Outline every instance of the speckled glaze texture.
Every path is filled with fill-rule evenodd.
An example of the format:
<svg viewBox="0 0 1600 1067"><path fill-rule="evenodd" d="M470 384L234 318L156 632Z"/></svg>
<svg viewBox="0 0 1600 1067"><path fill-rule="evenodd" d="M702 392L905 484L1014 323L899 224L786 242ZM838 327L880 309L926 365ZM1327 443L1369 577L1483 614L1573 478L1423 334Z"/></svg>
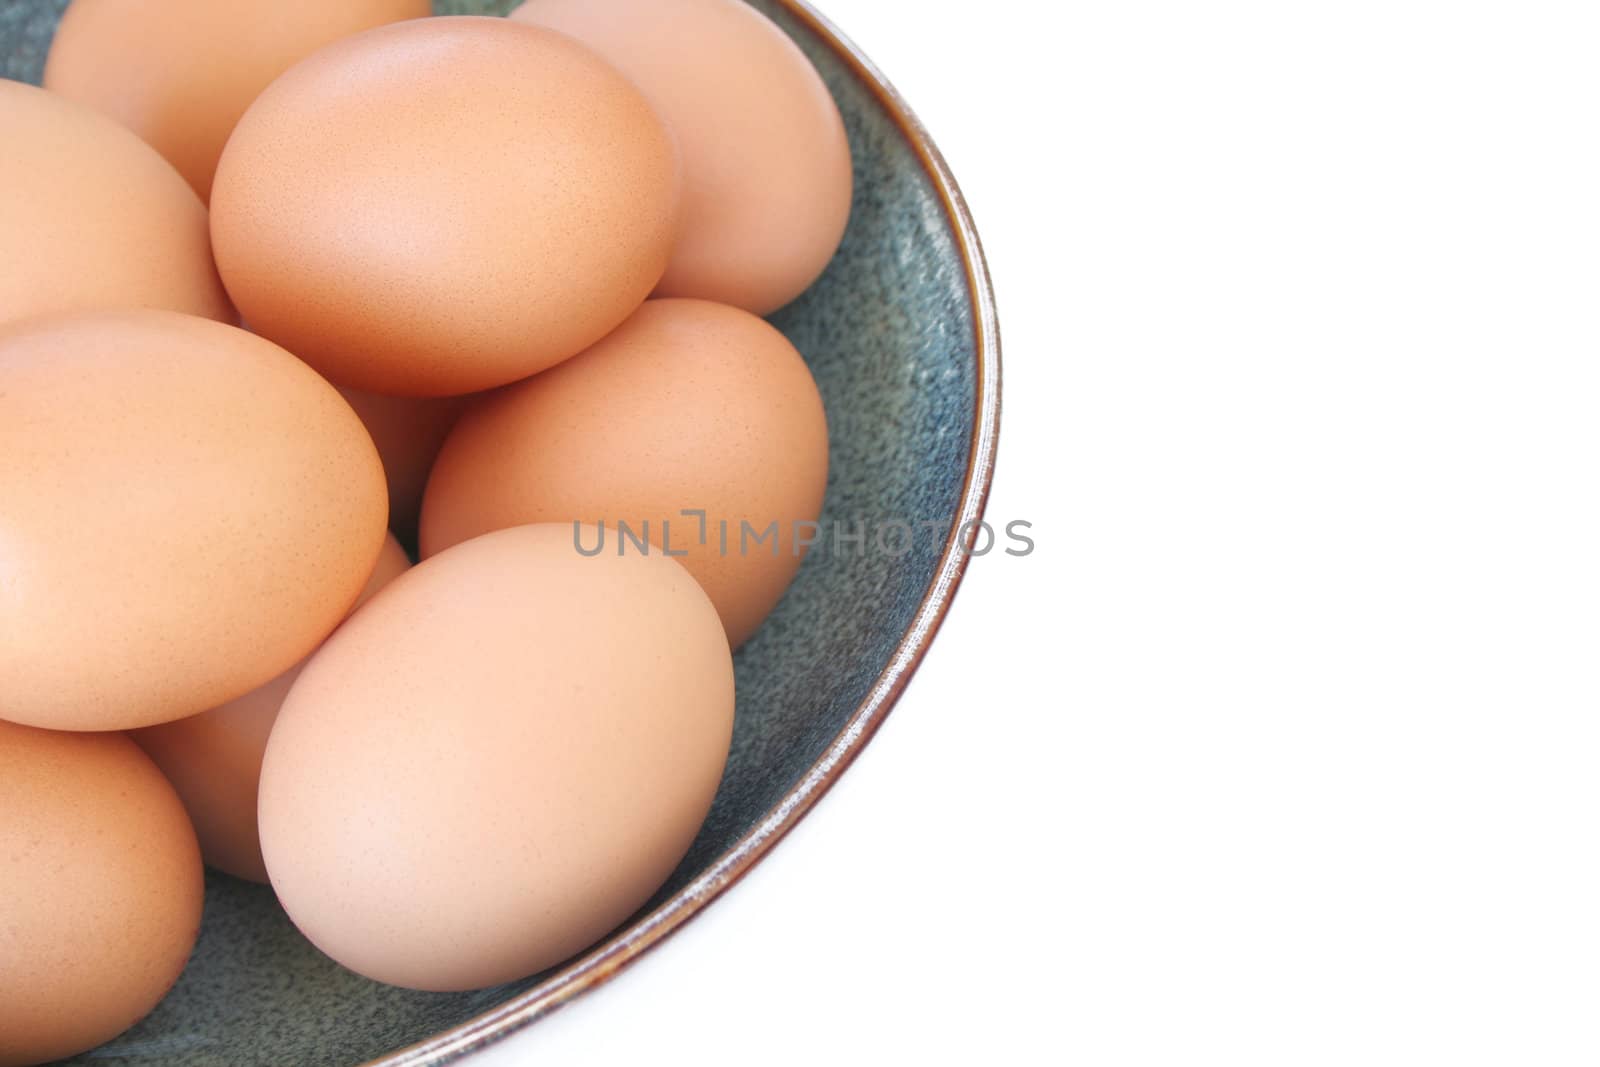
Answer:
<svg viewBox="0 0 1600 1067"><path fill-rule="evenodd" d="M266 888L211 874L204 927L194 959L173 994L143 1024L80 1062L239 1067L443 1063L533 1020L602 980L657 941L743 873L810 806L876 728L938 626L962 570L944 535L919 530L909 552L878 551L869 532L886 521L947 527L980 514L992 468L998 412L997 341L986 277L967 221L936 172L942 165L863 67L786 0L756 0L819 67L845 118L856 164L852 220L838 256L816 287L771 318L808 360L827 406L832 456L824 529L866 523L867 546L818 544L775 614L736 657L738 701L731 758L711 815L681 866L635 920L578 962L524 982L470 994L421 994L377 985L340 969L299 937ZM63 0L12 0L0 5L0 75L36 82ZM439 13L504 14L516 0L440 0Z"/></svg>

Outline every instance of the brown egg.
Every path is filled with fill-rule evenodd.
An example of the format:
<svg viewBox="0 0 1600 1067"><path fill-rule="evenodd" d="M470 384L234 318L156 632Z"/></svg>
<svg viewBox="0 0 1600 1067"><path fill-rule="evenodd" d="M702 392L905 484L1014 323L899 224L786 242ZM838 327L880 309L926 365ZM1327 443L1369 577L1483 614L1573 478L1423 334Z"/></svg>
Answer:
<svg viewBox="0 0 1600 1067"><path fill-rule="evenodd" d="M734 702L732 661L715 612L689 574L664 556L583 558L570 524L516 528L471 541L413 568L347 621L305 668L285 703L268 745L259 794L262 844L273 886L293 921L316 945L346 967L379 981L426 990L467 990L526 977L587 947L644 904L682 858L710 807L729 750Z"/></svg>
<svg viewBox="0 0 1600 1067"><path fill-rule="evenodd" d="M429 16L430 0L159 0L73 0L64 14L51 47L43 79L46 88L108 114L137 133L168 159L203 198L208 198L217 161L238 119L266 85L296 62L337 39L390 22Z"/></svg>
<svg viewBox="0 0 1600 1067"><path fill-rule="evenodd" d="M343 617L367 580L383 542L387 505L379 457L359 420L334 389L289 353L240 329L169 312L130 311L30 320L0 333L0 635L0 718L42 727L75 730L125 729L182 718L232 700L281 673L312 650Z"/></svg>
<svg viewBox="0 0 1600 1067"><path fill-rule="evenodd" d="M681 557L716 605L735 648L749 637L775 606L796 572L813 529L800 525L818 519L827 481L828 439L822 403L805 362L781 333L759 318L734 308L702 301L658 300L647 302L623 327L580 356L544 374L486 397L463 414L435 464L422 509L421 548L424 558L482 532L523 523L577 521L604 527L603 554L637 551L627 534Z"/></svg>
<svg viewBox="0 0 1600 1067"><path fill-rule="evenodd" d="M204 895L203 873L195 836L177 796L151 761L124 735L57 733L0 722L0 1067L40 1064L83 1052L118 1035L150 1012L178 978L197 939Z"/></svg>
<svg viewBox="0 0 1600 1067"><path fill-rule="evenodd" d="M841 242L850 211L853 184L850 151L840 113L822 80L798 47L766 17L740 0L529 0L510 17L572 35L612 62L644 91L676 136L682 155L684 182L681 233L656 295L708 298L766 314L792 301L820 275Z"/></svg>
<svg viewBox="0 0 1600 1067"><path fill-rule="evenodd" d="M389 395L454 396L506 384L562 361L606 334L638 306L662 276L672 240L678 194L675 150L658 117L630 81L568 37L505 19L452 17L400 23L344 39L298 64L268 88L240 122L219 166L212 201L212 232L221 275L251 327L289 348L338 384Z"/></svg>
<svg viewBox="0 0 1600 1067"><path fill-rule="evenodd" d="M0 79L0 243L0 325L47 313L125 307L164 308L231 322L234 316L211 261L205 207L169 164L133 134L106 117L40 89Z"/></svg>
<svg viewBox="0 0 1600 1067"><path fill-rule="evenodd" d="M283 701L304 665L303 661L265 685L214 710L177 721L135 731L130 736L152 758L176 788L194 824L205 862L233 876L264 883L268 879L259 844L257 801L261 762L269 735ZM387 538L376 568L355 605L360 606L411 566L409 559L393 536Z"/></svg>
<svg viewBox="0 0 1600 1067"><path fill-rule="evenodd" d="M360 417L372 437L382 459L387 478L390 506L390 526L405 543L414 545L423 492L433 463L451 427L470 401L470 397L428 398L391 397L342 387L341 393Z"/></svg>

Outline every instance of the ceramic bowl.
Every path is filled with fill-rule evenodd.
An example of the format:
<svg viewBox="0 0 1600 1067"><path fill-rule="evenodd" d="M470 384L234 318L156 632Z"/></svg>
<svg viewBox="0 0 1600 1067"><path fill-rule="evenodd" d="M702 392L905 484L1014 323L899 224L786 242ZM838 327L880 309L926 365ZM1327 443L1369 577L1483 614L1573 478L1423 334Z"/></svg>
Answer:
<svg viewBox="0 0 1600 1067"><path fill-rule="evenodd" d="M999 417L999 351L993 300L976 233L954 181L926 132L877 70L825 20L798 0L755 0L815 62L842 109L854 152L856 188L850 227L836 260L813 290L772 318L809 360L827 406L833 460L821 538L777 612L736 657L738 705L731 757L712 812L686 858L657 896L627 924L580 958L526 981L468 994L425 994L382 986L345 971L312 948L286 920L269 889L210 874L204 925L194 957L177 987L148 1019L80 1062L271 1067L378 1063L395 1067L445 1063L522 1028L612 976L699 912L771 850L842 773L881 724L934 637L965 568L958 530L981 516L992 472ZM0 7L0 76L36 82L63 0L10 0ZM514 0L442 0L440 13L504 14Z"/></svg>

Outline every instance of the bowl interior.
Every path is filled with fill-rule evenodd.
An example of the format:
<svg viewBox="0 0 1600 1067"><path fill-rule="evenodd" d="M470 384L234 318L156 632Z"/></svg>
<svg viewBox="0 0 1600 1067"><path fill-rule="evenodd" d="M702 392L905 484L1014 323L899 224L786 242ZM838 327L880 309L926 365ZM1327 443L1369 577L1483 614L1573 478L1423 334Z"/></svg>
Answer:
<svg viewBox="0 0 1600 1067"><path fill-rule="evenodd" d="M827 406L833 462L821 538L774 617L736 656L738 704L731 758L712 812L687 857L643 915L709 867L784 798L818 761L889 663L931 584L964 487L974 433L977 349L973 294L947 206L903 129L875 91L822 35L778 0L755 0L817 64L842 109L854 151L856 187L852 219L841 251L818 286L772 318L808 359ZM423 994L382 986L349 973L317 953L286 920L269 889L210 874L204 927L193 960L175 990L147 1020L82 1061L211 1065L352 1064L378 1057L460 1024L532 987L539 979L462 995ZM0 8L0 76L36 82L64 0L12 0ZM440 13L503 14L515 0L439 0ZM847 538L865 530L865 544Z"/></svg>

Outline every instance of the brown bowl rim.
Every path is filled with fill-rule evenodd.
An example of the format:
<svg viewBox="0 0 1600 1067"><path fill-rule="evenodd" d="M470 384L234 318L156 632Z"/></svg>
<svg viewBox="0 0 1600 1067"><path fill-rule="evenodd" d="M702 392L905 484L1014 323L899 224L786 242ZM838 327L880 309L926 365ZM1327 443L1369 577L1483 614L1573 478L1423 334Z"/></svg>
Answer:
<svg viewBox="0 0 1600 1067"><path fill-rule="evenodd" d="M960 532L982 519L992 482L1000 422L1000 335L992 281L971 213L947 163L918 117L875 64L827 18L804 0L776 0L793 17L808 27L872 90L907 138L941 198L964 265L974 313L977 367L974 428L958 516L944 546L937 571L894 655L847 723L800 782L701 875L656 908L520 995L447 1031L374 1060L364 1067L436 1067L464 1057L523 1029L616 976L625 967L661 943L751 870L813 807L857 757L899 699L947 615L970 558L960 545Z"/></svg>

